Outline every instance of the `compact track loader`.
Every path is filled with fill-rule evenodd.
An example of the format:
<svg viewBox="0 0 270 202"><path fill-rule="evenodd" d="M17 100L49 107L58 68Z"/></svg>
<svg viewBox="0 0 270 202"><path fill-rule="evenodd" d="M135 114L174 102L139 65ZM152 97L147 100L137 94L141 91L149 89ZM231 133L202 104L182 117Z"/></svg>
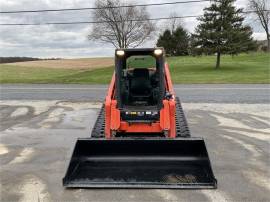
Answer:
<svg viewBox="0 0 270 202"><path fill-rule="evenodd" d="M191 137L187 122L179 98L175 96L168 65L164 58L164 50L160 48L149 48L147 49L116 49L115 54L115 72L112 78L104 104L101 109L91 134L91 137L77 140L63 183L64 187L83 188L217 188L217 182L214 176L203 138Z"/></svg>

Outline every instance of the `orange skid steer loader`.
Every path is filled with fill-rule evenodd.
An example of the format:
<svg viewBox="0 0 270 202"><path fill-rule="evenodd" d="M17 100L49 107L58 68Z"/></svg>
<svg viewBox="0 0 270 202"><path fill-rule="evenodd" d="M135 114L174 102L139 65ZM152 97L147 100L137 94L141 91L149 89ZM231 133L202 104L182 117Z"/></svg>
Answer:
<svg viewBox="0 0 270 202"><path fill-rule="evenodd" d="M160 48L148 48L146 49L116 49L115 54L115 72L112 78L104 104L101 109L91 134L91 137L77 140L63 183L64 187L83 188L195 188L217 188L217 182L214 176L203 138L191 137L185 116L179 99L175 96L168 66L164 58L164 50Z"/></svg>

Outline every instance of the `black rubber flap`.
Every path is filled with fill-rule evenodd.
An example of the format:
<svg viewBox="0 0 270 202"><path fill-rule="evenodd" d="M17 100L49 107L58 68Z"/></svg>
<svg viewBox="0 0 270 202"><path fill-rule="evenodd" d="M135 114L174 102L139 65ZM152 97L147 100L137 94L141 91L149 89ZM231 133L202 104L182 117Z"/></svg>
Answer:
<svg viewBox="0 0 270 202"><path fill-rule="evenodd" d="M78 139L66 175L63 180L64 187L85 188L216 188L217 183L212 170L205 145L204 140L200 138L179 138L175 139L120 139L111 140L91 139Z"/></svg>

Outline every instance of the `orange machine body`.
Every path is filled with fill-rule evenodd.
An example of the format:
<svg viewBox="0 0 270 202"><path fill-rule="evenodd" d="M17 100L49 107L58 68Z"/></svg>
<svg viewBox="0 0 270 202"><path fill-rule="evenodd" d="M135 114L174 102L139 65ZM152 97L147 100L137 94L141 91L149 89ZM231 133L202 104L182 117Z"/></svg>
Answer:
<svg viewBox="0 0 270 202"><path fill-rule="evenodd" d="M163 106L160 112L160 119L152 123L145 123L141 122L133 123L129 123L121 119L120 111L117 107L117 101L115 98L115 74L113 75L107 94L105 101L105 136L107 140L113 137L113 132L122 132L130 134L136 134L140 133L144 135L155 133L164 133L169 138L175 138L176 136L175 111L176 110L175 103L175 93L173 87L168 64L165 64L165 85L166 91L172 95L171 99L163 99Z"/></svg>

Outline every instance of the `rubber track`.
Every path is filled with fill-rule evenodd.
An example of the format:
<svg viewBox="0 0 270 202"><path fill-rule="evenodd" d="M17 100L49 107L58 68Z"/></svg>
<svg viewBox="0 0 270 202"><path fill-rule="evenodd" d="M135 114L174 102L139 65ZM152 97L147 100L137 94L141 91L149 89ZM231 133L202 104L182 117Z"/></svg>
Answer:
<svg viewBox="0 0 270 202"><path fill-rule="evenodd" d="M179 97L176 97L176 112L175 116L176 120L176 137L190 137L190 132L185 115L182 107L181 104Z"/></svg>
<svg viewBox="0 0 270 202"><path fill-rule="evenodd" d="M104 138L105 136L105 108L104 104L103 104L100 110L96 121L94 126L92 130L91 137L96 138Z"/></svg>
<svg viewBox="0 0 270 202"><path fill-rule="evenodd" d="M178 97L176 97L176 115L175 113L176 121L176 136L179 137L190 137L190 133L189 129L181 103ZM101 108L98 116L94 126L92 130L91 137L96 138L104 138L105 136L105 112L104 105L102 105L102 108Z"/></svg>

